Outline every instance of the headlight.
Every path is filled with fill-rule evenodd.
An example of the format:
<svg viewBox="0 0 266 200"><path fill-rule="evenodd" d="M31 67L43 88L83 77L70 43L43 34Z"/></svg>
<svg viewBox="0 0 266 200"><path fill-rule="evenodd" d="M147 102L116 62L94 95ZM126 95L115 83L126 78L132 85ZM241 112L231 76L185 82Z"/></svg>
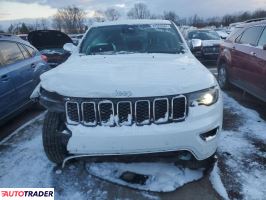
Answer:
<svg viewBox="0 0 266 200"><path fill-rule="evenodd" d="M188 94L189 106L193 106L192 107L199 105L202 105L209 106L217 102L219 97L219 90L216 88L211 88L209 89L203 90Z"/></svg>

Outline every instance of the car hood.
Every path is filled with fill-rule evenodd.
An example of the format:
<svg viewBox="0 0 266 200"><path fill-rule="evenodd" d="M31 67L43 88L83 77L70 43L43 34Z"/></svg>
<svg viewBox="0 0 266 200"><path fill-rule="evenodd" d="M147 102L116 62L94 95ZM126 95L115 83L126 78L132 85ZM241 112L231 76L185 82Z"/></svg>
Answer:
<svg viewBox="0 0 266 200"><path fill-rule="evenodd" d="M38 31L33 31L28 34L28 40L33 46L39 50L47 49L54 48L52 49L59 48L63 49L64 44L69 43L73 43L72 39L67 35L66 34L59 31L53 30L36 30Z"/></svg>
<svg viewBox="0 0 266 200"><path fill-rule="evenodd" d="M177 54L135 54L113 55L98 55L90 56L72 55L67 61L56 68L49 71L41 75L41 87L51 92L55 92L62 95L70 97L141 97L171 95L182 94L204 89L217 85L215 78L191 53L175 55Z"/></svg>
<svg viewBox="0 0 266 200"><path fill-rule="evenodd" d="M208 46L219 46L222 42L224 40L202 40L202 46L205 46L203 47Z"/></svg>

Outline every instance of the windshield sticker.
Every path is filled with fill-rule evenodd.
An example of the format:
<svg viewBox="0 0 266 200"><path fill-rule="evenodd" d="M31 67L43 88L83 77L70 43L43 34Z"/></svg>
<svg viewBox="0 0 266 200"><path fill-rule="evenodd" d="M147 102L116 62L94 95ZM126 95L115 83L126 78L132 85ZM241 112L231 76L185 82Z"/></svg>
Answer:
<svg viewBox="0 0 266 200"><path fill-rule="evenodd" d="M153 24L149 26L151 26L151 28L167 29L171 28L171 26L167 24Z"/></svg>

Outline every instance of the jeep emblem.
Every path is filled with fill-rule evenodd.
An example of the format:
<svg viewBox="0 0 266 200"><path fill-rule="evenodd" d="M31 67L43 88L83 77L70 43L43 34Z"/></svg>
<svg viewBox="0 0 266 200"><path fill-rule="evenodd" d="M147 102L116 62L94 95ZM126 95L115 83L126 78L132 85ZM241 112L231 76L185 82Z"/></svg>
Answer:
<svg viewBox="0 0 266 200"><path fill-rule="evenodd" d="M124 91L116 90L115 92L115 96L118 97L128 97L132 96L132 92L130 91Z"/></svg>

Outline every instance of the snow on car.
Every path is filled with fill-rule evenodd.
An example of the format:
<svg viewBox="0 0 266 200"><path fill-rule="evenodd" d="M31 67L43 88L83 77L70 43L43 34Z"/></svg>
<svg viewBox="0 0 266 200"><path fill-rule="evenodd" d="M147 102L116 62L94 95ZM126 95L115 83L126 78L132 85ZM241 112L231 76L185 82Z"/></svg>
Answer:
<svg viewBox="0 0 266 200"><path fill-rule="evenodd" d="M61 163L69 159L87 156L91 157L135 155L149 157L156 153L166 157L171 153L171 157L193 168L210 167L213 163L220 131L222 127L223 106L219 87L215 78L191 53L177 28L172 22L165 20L130 20L128 21L97 23L89 29L77 49L74 45L66 45L67 49L72 49L72 55L66 62L42 76L40 84L32 96L39 98L40 103L48 109L44 123L43 134L44 149L48 158L55 163Z"/></svg>

